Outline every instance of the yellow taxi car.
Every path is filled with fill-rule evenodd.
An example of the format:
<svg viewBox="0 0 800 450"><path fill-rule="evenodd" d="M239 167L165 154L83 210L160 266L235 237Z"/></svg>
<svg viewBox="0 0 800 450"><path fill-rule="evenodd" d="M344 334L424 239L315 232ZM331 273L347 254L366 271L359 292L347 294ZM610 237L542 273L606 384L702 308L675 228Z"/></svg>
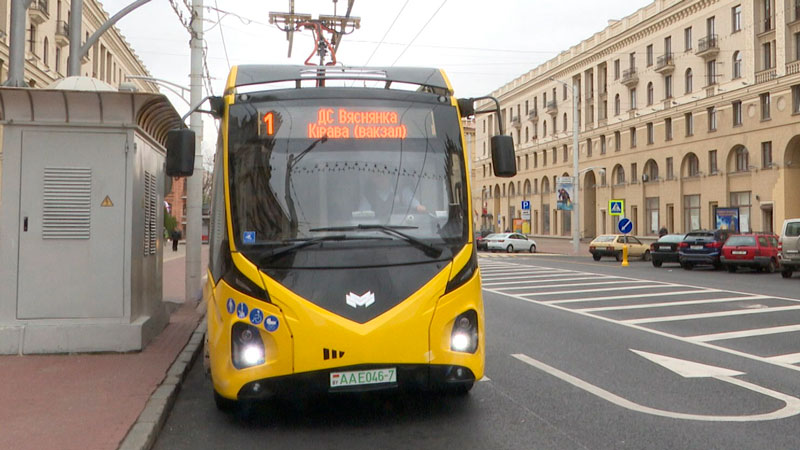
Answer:
<svg viewBox="0 0 800 450"><path fill-rule="evenodd" d="M628 258L639 257L646 261L650 259L650 250L648 245L642 243L637 237L618 234L613 235L601 235L596 237L590 244L589 250L595 261L599 261L603 256L614 256L618 262L622 260L623 245L628 245Z"/></svg>

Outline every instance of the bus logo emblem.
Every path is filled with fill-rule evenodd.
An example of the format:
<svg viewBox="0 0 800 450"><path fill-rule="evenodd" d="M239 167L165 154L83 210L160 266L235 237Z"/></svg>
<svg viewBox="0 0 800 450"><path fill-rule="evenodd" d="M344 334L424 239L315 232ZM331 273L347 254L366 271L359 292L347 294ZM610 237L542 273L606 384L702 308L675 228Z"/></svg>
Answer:
<svg viewBox="0 0 800 450"><path fill-rule="evenodd" d="M366 293L360 296L351 292L346 295L346 304L354 308L358 308L359 306L368 307L375 302L375 296L371 291L367 291Z"/></svg>

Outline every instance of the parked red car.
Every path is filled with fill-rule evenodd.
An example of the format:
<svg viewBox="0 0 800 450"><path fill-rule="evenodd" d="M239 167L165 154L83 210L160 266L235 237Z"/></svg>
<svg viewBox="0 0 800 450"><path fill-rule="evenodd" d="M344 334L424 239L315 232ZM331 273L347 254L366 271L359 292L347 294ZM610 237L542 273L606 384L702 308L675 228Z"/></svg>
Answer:
<svg viewBox="0 0 800 450"><path fill-rule="evenodd" d="M720 260L729 272L736 272L738 267L749 267L754 268L759 271L765 270L771 274L779 267L778 252L778 238L776 235L764 233L752 233L732 236L723 245Z"/></svg>

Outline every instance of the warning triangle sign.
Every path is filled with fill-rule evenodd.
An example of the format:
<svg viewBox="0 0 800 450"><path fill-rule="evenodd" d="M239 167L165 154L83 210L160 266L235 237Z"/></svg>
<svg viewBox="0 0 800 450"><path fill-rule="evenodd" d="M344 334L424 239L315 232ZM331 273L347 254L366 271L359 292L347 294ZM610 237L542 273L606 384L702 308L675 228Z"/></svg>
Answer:
<svg viewBox="0 0 800 450"><path fill-rule="evenodd" d="M104 199L101 204L101 207L113 207L113 203L108 195L104 198Z"/></svg>

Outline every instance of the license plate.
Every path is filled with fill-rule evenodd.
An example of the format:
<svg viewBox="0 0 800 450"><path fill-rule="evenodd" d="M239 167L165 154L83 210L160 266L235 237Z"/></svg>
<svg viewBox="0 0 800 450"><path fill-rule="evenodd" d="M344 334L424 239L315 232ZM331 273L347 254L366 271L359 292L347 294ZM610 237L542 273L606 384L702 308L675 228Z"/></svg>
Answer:
<svg viewBox="0 0 800 450"><path fill-rule="evenodd" d="M731 253L734 255L745 255L748 253L745 251L732 251Z"/></svg>
<svg viewBox="0 0 800 450"><path fill-rule="evenodd" d="M396 382L396 368L387 368L383 369L378 369L357 371L337 372L330 373L330 388L339 388L355 386L392 383Z"/></svg>
<svg viewBox="0 0 800 450"><path fill-rule="evenodd" d="M705 247L702 245L692 245L689 247L693 250L701 250Z"/></svg>
<svg viewBox="0 0 800 450"><path fill-rule="evenodd" d="M667 251L671 250L671 247L667 245L663 245L658 248L663 251Z"/></svg>

